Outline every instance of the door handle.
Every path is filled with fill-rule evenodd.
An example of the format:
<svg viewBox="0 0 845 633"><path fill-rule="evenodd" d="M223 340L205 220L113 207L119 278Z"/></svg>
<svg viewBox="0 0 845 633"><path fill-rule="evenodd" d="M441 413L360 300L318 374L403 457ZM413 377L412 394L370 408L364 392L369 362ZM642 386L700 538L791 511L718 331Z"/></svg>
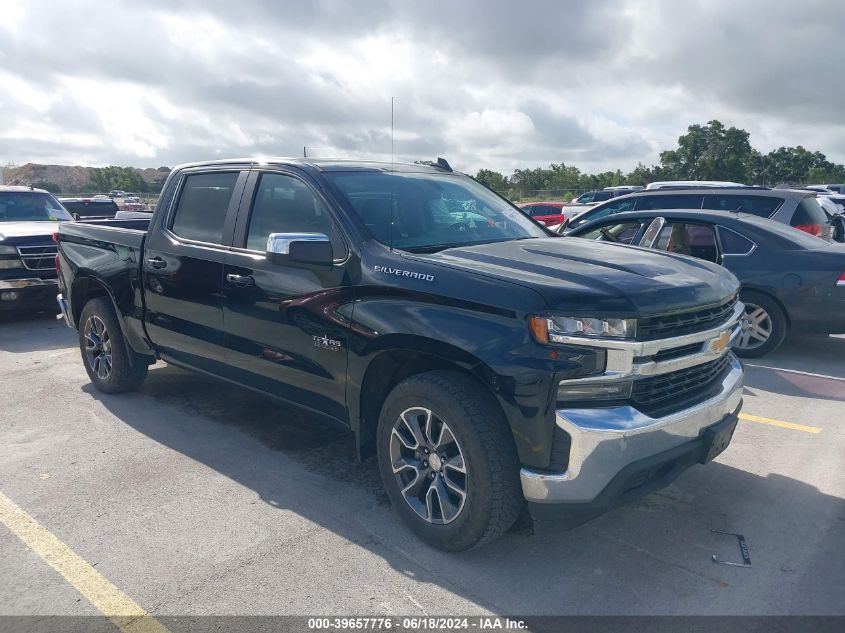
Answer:
<svg viewBox="0 0 845 633"><path fill-rule="evenodd" d="M159 257L149 258L148 257L147 262L152 268L159 269L165 268L167 266L167 262L163 260L163 259Z"/></svg>
<svg viewBox="0 0 845 633"><path fill-rule="evenodd" d="M254 286L254 278L249 275L230 274L232 273L226 275L226 281L235 286L242 287L247 287Z"/></svg>

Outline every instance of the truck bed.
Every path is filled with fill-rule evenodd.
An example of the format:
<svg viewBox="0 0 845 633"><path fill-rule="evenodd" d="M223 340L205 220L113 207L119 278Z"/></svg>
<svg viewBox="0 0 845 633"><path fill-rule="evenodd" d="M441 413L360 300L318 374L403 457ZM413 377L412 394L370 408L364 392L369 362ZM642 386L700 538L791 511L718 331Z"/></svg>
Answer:
<svg viewBox="0 0 845 633"><path fill-rule="evenodd" d="M110 219L108 220L95 220L67 222L60 225L59 232L64 236L68 236L73 243L81 240L93 240L138 249L142 247L150 223L149 219L134 219L116 220Z"/></svg>

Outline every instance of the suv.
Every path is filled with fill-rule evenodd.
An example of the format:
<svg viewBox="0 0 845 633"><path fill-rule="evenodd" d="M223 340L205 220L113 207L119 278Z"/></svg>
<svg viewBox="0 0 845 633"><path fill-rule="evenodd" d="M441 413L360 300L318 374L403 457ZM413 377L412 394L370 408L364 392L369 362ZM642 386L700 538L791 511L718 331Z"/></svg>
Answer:
<svg viewBox="0 0 845 633"><path fill-rule="evenodd" d="M566 232L606 216L620 212L662 209L704 209L741 212L771 219L829 240L831 229L827 217L815 198L815 192L784 189L773 189L762 187L721 188L708 189L699 188L660 190L648 190L619 197L586 211L570 222Z"/></svg>
<svg viewBox="0 0 845 633"><path fill-rule="evenodd" d="M114 218L118 210L117 204L111 198L71 198L63 197L58 199L61 204L73 215L74 219L107 219Z"/></svg>
<svg viewBox="0 0 845 633"><path fill-rule="evenodd" d="M59 222L73 219L59 202L46 190L20 186L0 186L0 312L43 310L54 306L57 289L55 262L57 247L51 236L58 230Z"/></svg>

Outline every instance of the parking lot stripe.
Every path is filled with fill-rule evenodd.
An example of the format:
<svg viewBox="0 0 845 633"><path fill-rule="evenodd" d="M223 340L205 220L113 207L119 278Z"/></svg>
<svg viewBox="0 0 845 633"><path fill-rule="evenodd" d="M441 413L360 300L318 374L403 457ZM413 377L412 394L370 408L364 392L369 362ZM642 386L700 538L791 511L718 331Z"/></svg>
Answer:
<svg viewBox="0 0 845 633"><path fill-rule="evenodd" d="M823 374L816 373L797 370L750 363L745 363L746 366L760 368L806 376L821 378L829 380L845 382L845 378Z"/></svg>
<svg viewBox="0 0 845 633"><path fill-rule="evenodd" d="M808 426L754 415L742 413L740 413L738 417L743 420L755 422L803 432L817 434L823 430L820 427Z"/></svg>
<svg viewBox="0 0 845 633"><path fill-rule="evenodd" d="M124 633L169 633L168 629L154 618L54 535L0 491L0 522L19 538L25 545L37 554L55 570L99 611L108 618Z"/></svg>

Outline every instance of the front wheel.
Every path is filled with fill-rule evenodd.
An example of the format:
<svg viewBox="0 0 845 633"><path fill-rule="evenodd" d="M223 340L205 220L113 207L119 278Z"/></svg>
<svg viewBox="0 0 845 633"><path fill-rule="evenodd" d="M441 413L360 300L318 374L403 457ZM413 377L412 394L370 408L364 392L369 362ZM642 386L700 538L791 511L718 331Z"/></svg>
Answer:
<svg viewBox="0 0 845 633"><path fill-rule="evenodd" d="M148 363L144 357L135 353L126 345L112 303L105 298L99 297L90 300L83 308L79 321L79 343L84 365L91 381L98 390L105 393L114 394L133 390L140 386L146 377L148 370Z"/></svg>
<svg viewBox="0 0 845 633"><path fill-rule="evenodd" d="M782 308L772 299L766 295L757 292L749 291L741 293L740 300L745 304L745 311L741 319L741 330L733 346L733 350L738 356L746 358L757 358L774 351L784 340L787 330L787 318Z"/></svg>
<svg viewBox="0 0 845 633"><path fill-rule="evenodd" d="M523 503L519 478L519 463L510 431L501 413L484 390L470 378L456 372L433 371L408 378L393 389L382 406L377 437L378 461L383 483L394 507L408 526L423 540L434 547L449 551L465 550L495 539L510 528L520 513Z"/></svg>

